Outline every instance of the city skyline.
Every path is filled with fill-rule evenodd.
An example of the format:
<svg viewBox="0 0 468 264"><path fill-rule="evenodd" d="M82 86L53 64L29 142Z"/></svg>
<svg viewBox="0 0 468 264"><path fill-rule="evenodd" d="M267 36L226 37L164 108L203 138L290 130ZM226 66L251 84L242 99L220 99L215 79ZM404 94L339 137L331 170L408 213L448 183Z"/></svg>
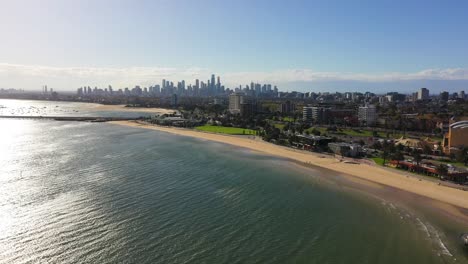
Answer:
<svg viewBox="0 0 468 264"><path fill-rule="evenodd" d="M275 83L285 91L346 91L350 90L383 92L387 90L402 91L427 87L435 92L444 90L455 91L468 87L468 37L463 34L468 3L453 1L440 3L421 1L364 2L360 4L330 1L256 1L252 2L186 1L64 1L49 0L40 2L30 1L5 2L0 13L2 44L0 51L0 87L9 88L35 89L45 83L60 90L71 91L85 82L95 86L113 85L123 87L135 85L148 86L162 79L201 79L215 71L224 77L226 85L232 87L252 82Z"/></svg>

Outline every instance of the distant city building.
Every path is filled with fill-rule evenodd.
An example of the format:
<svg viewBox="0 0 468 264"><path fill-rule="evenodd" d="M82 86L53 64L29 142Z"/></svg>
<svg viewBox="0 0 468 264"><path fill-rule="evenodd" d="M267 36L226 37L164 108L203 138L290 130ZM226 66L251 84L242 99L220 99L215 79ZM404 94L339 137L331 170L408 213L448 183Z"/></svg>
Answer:
<svg viewBox="0 0 468 264"><path fill-rule="evenodd" d="M429 90L426 88L420 88L419 92L418 90L417 99L420 100L428 100L429 98Z"/></svg>
<svg viewBox="0 0 468 264"><path fill-rule="evenodd" d="M464 101L465 97L465 91L463 90L461 91L460 91L458 95L460 99L463 99Z"/></svg>
<svg viewBox="0 0 468 264"><path fill-rule="evenodd" d="M295 104L291 103L292 102L288 100L285 102L280 104L279 112L280 111L282 113L291 113L295 111Z"/></svg>
<svg viewBox="0 0 468 264"><path fill-rule="evenodd" d="M375 106L373 105L365 105L367 106L363 106L359 107L358 112L358 119L361 125L368 126L374 126L376 122L377 118L377 111Z"/></svg>
<svg viewBox="0 0 468 264"><path fill-rule="evenodd" d="M173 106L177 106L178 104L178 98L177 94L173 94L171 98L171 105Z"/></svg>
<svg viewBox="0 0 468 264"><path fill-rule="evenodd" d="M444 91L440 93L439 98L440 100L444 101L448 101L449 97L449 93L446 91Z"/></svg>

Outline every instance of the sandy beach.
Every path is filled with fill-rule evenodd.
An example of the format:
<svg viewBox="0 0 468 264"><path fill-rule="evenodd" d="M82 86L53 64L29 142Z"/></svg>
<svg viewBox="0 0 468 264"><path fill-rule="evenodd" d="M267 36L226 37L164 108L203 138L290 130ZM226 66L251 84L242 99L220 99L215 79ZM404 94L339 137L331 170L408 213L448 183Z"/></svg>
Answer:
<svg viewBox="0 0 468 264"><path fill-rule="evenodd" d="M93 109L99 111L118 111L139 112L154 113L167 114L171 114L175 112L177 110L161 108L140 107L126 107L126 105L112 105L94 104Z"/></svg>
<svg viewBox="0 0 468 264"><path fill-rule="evenodd" d="M179 135L192 137L229 144L266 154L289 159L302 163L328 169L336 172L346 177L347 175L368 181L388 186L443 202L447 204L456 206L461 208L468 209L468 191L461 190L440 185L433 181L426 180L422 180L416 177L412 177L370 164L358 164L341 162L335 158L317 153L298 150L276 145L251 137L243 137L201 132L188 129L158 126L145 124L129 121L119 121L110 123L122 125L157 130Z"/></svg>

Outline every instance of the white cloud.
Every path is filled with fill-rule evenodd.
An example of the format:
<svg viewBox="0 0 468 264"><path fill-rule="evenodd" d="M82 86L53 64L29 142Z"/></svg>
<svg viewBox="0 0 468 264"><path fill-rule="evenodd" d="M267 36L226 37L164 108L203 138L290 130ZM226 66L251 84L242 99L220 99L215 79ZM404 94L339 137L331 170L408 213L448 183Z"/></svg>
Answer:
<svg viewBox="0 0 468 264"><path fill-rule="evenodd" d="M0 87L11 87L33 89L45 84L62 89L72 90L82 85L103 86L110 84L118 88L140 85L147 86L160 83L163 78L176 82L183 79L188 83L193 83L195 79L206 80L210 78L212 72L208 69L195 67L182 69L158 67L132 67L120 68L98 67L55 67L36 65L27 65L0 63ZM419 80L468 80L468 69L460 68L449 68L447 69L429 69L411 73L401 73L397 72L373 74L346 72L321 72L310 69L295 69L279 70L268 72L230 72L220 73L223 82L232 87L242 84L247 84L252 81L266 83L315 82L353 81L374 83Z"/></svg>

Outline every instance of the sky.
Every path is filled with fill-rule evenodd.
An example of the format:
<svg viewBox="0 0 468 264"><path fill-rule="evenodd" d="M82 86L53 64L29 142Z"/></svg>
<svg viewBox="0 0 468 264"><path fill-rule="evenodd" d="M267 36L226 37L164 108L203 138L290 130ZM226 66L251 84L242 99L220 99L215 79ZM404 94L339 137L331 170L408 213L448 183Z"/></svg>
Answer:
<svg viewBox="0 0 468 264"><path fill-rule="evenodd" d="M468 90L468 1L396 0L391 1L281 0L238 0L234 1L210 0L0 0L0 88L12 88L38 90L45 84L59 91L74 90L81 86L111 86L118 88L159 84L163 78L176 82L182 79L191 84L195 78L207 80L212 73L221 76L221 81L230 88L248 84L252 81L276 85L283 91L363 91L386 92L390 91L411 92L423 87L429 88L431 92Z"/></svg>

